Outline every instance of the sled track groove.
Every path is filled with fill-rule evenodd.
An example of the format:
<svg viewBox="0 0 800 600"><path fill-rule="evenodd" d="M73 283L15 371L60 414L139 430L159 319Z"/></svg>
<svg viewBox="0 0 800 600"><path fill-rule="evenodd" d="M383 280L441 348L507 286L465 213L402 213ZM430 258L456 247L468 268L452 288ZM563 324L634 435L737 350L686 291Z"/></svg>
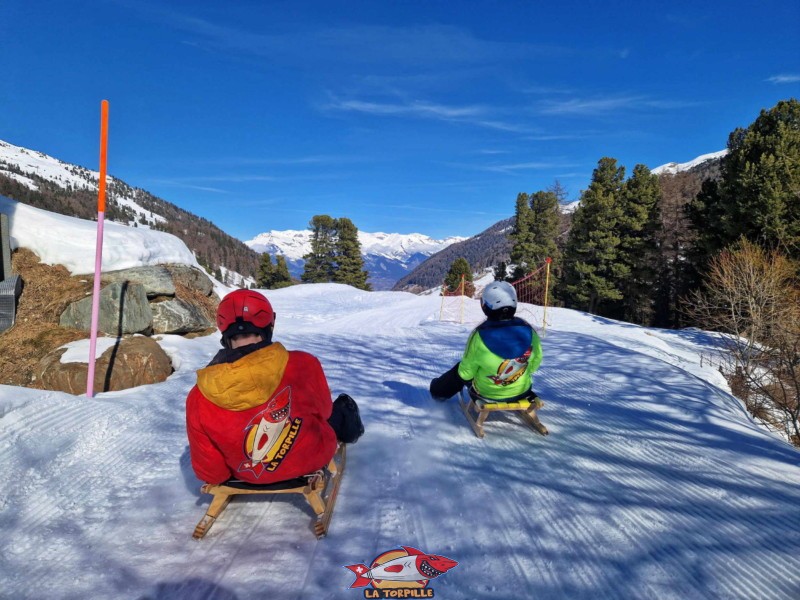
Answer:
<svg viewBox="0 0 800 600"><path fill-rule="evenodd" d="M602 381L590 388L575 371L549 370L545 381L551 389L567 390L574 399L569 401L570 409L561 416L574 421L564 423L564 433L579 450L580 466L595 475L594 491L612 498L618 494L614 486L627 490L624 499L609 517L630 527L618 527L618 534L626 538L629 545L648 557L636 561L649 569L657 568L667 576L655 582L670 581L692 597L771 598L790 598L799 591L782 574L797 571L799 562L783 542L762 539L762 530L779 530L792 510L790 493L783 491L768 499L758 487L750 487L741 469L725 452L711 456L698 436L698 427L688 419L684 428L673 420L648 438L639 437L635 421L616 420L615 425L623 427L621 433L585 425L586 414L602 415L604 407L590 407L589 403L613 402L625 392L624 384ZM716 549L706 563L699 566L687 558L699 551L706 553L709 546ZM754 573L768 574L774 584L767 590L747 574ZM736 557L744 548L748 553L747 569L737 568ZM643 516L651 509L661 518L656 527ZM636 413L647 412L646 404L636 402ZM714 488L720 490L719 501L712 501ZM580 536L564 533L565 539L576 541ZM659 543L662 534L672 541L668 544ZM694 385L698 378L686 372ZM582 526L580 517L573 525L577 528ZM658 417L658 407L653 406L654 418ZM586 403L576 402L574 398L584 398ZM681 454L675 455L675 447L681 448Z"/></svg>

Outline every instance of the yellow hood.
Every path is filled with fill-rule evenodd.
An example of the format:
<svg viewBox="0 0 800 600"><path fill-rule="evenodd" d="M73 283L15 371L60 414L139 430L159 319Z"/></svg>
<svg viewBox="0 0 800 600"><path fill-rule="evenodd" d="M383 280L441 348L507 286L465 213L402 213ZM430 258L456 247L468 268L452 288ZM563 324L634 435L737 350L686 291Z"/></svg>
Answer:
<svg viewBox="0 0 800 600"><path fill-rule="evenodd" d="M197 384L204 397L219 407L234 411L242 411L263 404L272 396L281 380L289 358L289 353L281 343L274 343L241 358L232 363L222 363L203 368L197 372Z"/></svg>

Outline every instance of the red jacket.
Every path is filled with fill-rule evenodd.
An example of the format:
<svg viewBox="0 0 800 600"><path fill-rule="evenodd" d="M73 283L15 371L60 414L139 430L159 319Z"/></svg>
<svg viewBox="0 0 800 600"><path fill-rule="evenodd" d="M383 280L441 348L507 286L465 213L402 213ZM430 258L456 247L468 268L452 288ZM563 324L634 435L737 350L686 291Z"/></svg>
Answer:
<svg viewBox="0 0 800 600"><path fill-rule="evenodd" d="M232 363L215 364L198 371L197 384L188 394L186 406L187 428L192 466L198 478L209 483L220 483L231 478L257 483L270 483L307 475L327 465L335 452L337 444L336 435L328 423L332 408L330 390L320 363L313 355L298 351L289 352L278 342L244 356Z"/></svg>

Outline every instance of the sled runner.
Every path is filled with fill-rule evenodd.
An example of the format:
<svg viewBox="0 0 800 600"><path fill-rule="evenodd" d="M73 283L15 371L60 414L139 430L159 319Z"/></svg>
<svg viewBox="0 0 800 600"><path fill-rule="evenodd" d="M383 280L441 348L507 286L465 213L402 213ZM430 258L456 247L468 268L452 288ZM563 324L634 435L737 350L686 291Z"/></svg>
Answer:
<svg viewBox="0 0 800 600"><path fill-rule="evenodd" d="M207 484L201 487L201 492L214 495L206 513L195 528L193 535L194 540L203 538L216 520L222 514L234 495L243 494L279 494L296 493L304 496L316 515L313 525L314 532L318 539L324 537L327 533L345 466L346 455L345 444L340 443L334 456L326 468L309 475L285 481L262 485L236 480L229 480L221 484Z"/></svg>
<svg viewBox="0 0 800 600"><path fill-rule="evenodd" d="M471 386L468 391L466 387L461 390L459 400L462 410L477 436L482 439L485 435L483 425L491 412L500 411L507 411L516 412L522 421L528 425L535 431L542 435L549 435L548 430L540 421L536 413L537 408L541 408L544 404L533 391L521 397L515 398L500 402L494 401L481 397Z"/></svg>

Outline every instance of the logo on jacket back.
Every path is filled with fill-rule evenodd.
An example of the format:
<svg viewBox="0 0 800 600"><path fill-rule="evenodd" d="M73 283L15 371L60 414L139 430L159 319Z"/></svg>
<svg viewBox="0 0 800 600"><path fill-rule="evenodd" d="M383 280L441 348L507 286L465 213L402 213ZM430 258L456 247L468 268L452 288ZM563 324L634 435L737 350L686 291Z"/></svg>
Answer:
<svg viewBox="0 0 800 600"><path fill-rule="evenodd" d="M287 386L273 397L264 410L255 415L245 428L244 446L243 450L248 460L243 461L236 471L251 471L258 479L264 471L273 472L278 468L296 440L302 422L301 418L290 419L291 405L291 387Z"/></svg>
<svg viewBox="0 0 800 600"><path fill-rule="evenodd" d="M531 354L530 347L522 356L517 358L504 360L499 366L496 374L487 376L495 385L506 386L518 380L524 374L527 367L529 358Z"/></svg>
<svg viewBox="0 0 800 600"><path fill-rule="evenodd" d="M364 563L346 566L356 577L350 588L371 586L372 589L364 589L364 598L434 598L434 590L427 587L430 580L440 576L459 564L455 560L439 555L427 554L413 547L401 546L402 549L396 549L384 552L374 559L368 568Z"/></svg>

